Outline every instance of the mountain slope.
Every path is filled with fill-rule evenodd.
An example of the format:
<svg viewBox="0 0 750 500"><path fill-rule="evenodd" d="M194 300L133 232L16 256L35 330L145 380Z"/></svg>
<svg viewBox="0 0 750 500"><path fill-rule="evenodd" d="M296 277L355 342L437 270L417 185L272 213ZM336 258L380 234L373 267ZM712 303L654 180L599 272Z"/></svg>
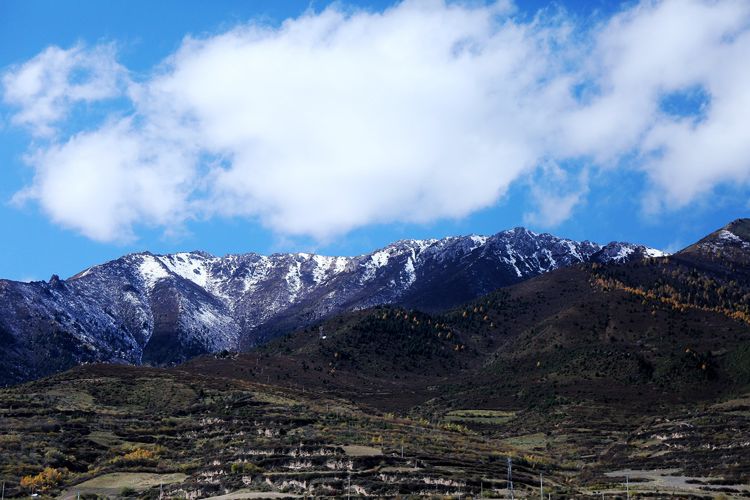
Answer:
<svg viewBox="0 0 750 500"><path fill-rule="evenodd" d="M733 274L742 273L742 278L748 278L747 269L750 265L750 219L738 219L713 232L694 244L678 252L679 258L714 273Z"/></svg>
<svg viewBox="0 0 750 500"><path fill-rule="evenodd" d="M9 351L10 369L0 377L0 384L25 380L87 362L102 361L135 364L176 364L199 354L248 348L336 313L383 304L399 304L431 311L442 310L494 290L558 268L589 261L602 262L636 259L657 252L642 246L614 243L604 247L590 242L576 242L518 228L487 237L471 236L429 240L402 240L373 253L355 257L330 257L308 254L234 255L218 258L202 252L179 253L171 255L133 254L86 270L64 281L55 276L48 282L21 283L0 280L0 338Z"/></svg>
<svg viewBox="0 0 750 500"><path fill-rule="evenodd" d="M232 358L201 356L179 367L188 372L290 386L314 393L344 398L383 411L426 416L429 420L457 419L474 429L496 436L522 435L535 441L537 448L562 461L589 464L588 475L603 472L601 463L613 460L635 470L681 470L680 475L730 477L740 482L750 471L746 457L750 434L747 407L750 390L750 285L741 252L726 261L712 253L710 258L695 258L690 248L673 256L621 262L575 264L514 284L442 313L426 313L402 307L385 306L341 314ZM500 422L502 415L523 414L508 424Z"/></svg>
<svg viewBox="0 0 750 500"><path fill-rule="evenodd" d="M402 410L436 399L442 407L518 408L540 400L585 399L635 407L705 400L737 390L750 389L750 326L747 321L727 311L689 307L601 283L602 268L590 264L561 269L492 293L448 312L433 314L388 305L339 315L233 358L202 356L183 365L184 370L266 382L285 381L293 385L315 388L386 410ZM607 265L607 271L636 276L645 270L658 280L659 269L669 264L662 259L652 262Z"/></svg>
<svg viewBox="0 0 750 500"><path fill-rule="evenodd" d="M337 391L348 398L372 401L366 390L380 390L384 408L410 406L438 395L455 405L523 405L540 396L589 398L601 401L616 397L629 405L669 401L694 401L745 388L750 384L750 280L741 278L748 269L736 264L732 276L705 270L703 263L687 259L681 252L672 256L624 262L574 264L496 291L445 312L427 313L403 307L385 306L337 315L231 360L201 357L186 365L186 369L263 379L278 379ZM428 392L430 385L441 389Z"/></svg>

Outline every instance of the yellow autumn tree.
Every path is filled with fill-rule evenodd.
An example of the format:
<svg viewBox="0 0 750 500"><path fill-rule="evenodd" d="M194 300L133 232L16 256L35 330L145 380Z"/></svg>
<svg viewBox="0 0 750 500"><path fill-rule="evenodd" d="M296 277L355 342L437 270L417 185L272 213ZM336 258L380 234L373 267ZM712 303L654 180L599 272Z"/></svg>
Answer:
<svg viewBox="0 0 750 500"><path fill-rule="evenodd" d="M21 487L32 490L44 491L61 483L64 476L64 472L55 468L47 467L37 475L30 475L22 477L20 483Z"/></svg>

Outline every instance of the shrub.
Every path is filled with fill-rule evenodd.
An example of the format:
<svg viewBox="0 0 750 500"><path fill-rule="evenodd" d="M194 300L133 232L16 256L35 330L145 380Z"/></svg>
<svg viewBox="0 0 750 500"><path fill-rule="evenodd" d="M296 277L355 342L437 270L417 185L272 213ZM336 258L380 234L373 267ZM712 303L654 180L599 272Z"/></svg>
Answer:
<svg viewBox="0 0 750 500"><path fill-rule="evenodd" d="M111 463L125 463L131 465L145 465L153 463L159 454L155 451L142 448L137 448L111 460Z"/></svg>
<svg viewBox="0 0 750 500"><path fill-rule="evenodd" d="M128 453L127 453L122 457L124 461L148 461L152 460L156 458L156 453L150 450L145 449L141 448L138 448Z"/></svg>
<svg viewBox="0 0 750 500"><path fill-rule="evenodd" d="M62 463L66 460L66 456L59 450L54 448L50 448L45 453L44 458L46 465L50 466L54 466Z"/></svg>
<svg viewBox="0 0 750 500"><path fill-rule="evenodd" d="M441 427L446 430L454 432L462 433L463 434L468 434L472 432L464 425L449 422L448 423L444 423Z"/></svg>
<svg viewBox="0 0 750 500"><path fill-rule="evenodd" d="M20 484L21 487L33 490L38 490L45 491L60 484L64 477L64 471L49 467L47 467L41 472L34 476L30 475L22 477Z"/></svg>

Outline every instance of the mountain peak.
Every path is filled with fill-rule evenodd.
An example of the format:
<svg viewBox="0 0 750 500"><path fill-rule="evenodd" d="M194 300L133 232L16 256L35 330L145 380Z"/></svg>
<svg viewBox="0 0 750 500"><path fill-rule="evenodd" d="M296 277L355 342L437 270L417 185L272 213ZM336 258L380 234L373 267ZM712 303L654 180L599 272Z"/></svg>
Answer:
<svg viewBox="0 0 750 500"><path fill-rule="evenodd" d="M653 257L663 257L668 255L668 253L642 245L623 242L613 241L603 246L591 259L599 263L611 262L619 263Z"/></svg>
<svg viewBox="0 0 750 500"><path fill-rule="evenodd" d="M539 236L539 234L526 228L521 226L518 226L511 229L505 231L501 231L501 232L497 234L522 234L532 236Z"/></svg>
<svg viewBox="0 0 750 500"><path fill-rule="evenodd" d="M750 219L742 218L733 221L682 250L676 254L694 260L698 260L715 265L740 264L745 265L750 263Z"/></svg>
<svg viewBox="0 0 750 500"><path fill-rule="evenodd" d="M750 218L740 218L733 221L726 225L723 229L730 232L744 241L750 242Z"/></svg>

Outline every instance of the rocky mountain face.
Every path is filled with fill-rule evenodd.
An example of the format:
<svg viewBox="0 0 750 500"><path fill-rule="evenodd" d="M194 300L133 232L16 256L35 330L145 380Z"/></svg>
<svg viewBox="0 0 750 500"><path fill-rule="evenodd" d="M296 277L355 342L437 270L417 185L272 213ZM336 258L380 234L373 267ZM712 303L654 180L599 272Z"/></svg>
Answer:
<svg viewBox="0 0 750 500"><path fill-rule="evenodd" d="M53 276L49 282L26 283L0 280L0 340L5 352L5 370L0 375L0 384L15 383L62 370L77 364L99 361L160 365L177 363L203 353L249 348L274 337L336 313L384 304L396 304L431 311L441 310L554 269L587 262L626 262L664 254L644 246L613 242L605 246L586 241L578 242L517 228L490 236L451 237L439 240L402 240L372 253L354 257L331 257L302 253L265 256L252 253L217 257L201 252L155 255L148 253L133 254L88 269L66 280Z"/></svg>
<svg viewBox="0 0 750 500"><path fill-rule="evenodd" d="M722 271L730 273L746 272L750 261L750 219L738 219L718 230L713 232L692 245L678 252L677 256L715 271ZM745 273L744 277L748 277Z"/></svg>

